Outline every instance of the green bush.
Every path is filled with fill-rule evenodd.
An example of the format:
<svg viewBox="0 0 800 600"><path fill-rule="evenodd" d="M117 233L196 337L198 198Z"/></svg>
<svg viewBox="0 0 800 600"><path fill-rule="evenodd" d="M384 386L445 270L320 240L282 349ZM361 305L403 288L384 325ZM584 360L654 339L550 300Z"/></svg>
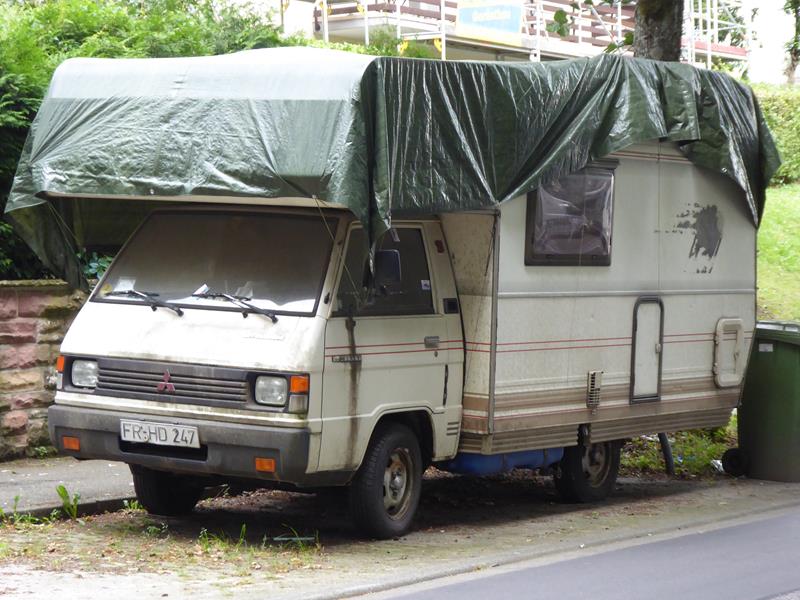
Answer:
<svg viewBox="0 0 800 600"><path fill-rule="evenodd" d="M756 94L765 116L767 122L775 138L782 157L783 163L772 183L787 183L800 180L800 89L789 86L772 86L760 85L755 87Z"/></svg>

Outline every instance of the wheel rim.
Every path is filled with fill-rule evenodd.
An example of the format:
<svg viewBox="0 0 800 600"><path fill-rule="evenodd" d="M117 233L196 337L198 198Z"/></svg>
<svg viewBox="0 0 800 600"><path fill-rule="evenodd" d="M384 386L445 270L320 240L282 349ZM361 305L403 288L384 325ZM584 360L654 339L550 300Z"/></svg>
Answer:
<svg viewBox="0 0 800 600"><path fill-rule="evenodd" d="M389 517L393 519L401 519L408 510L413 491L414 484L412 474L413 461L409 450L405 448L395 448L390 454L385 468L383 482L383 496L385 509Z"/></svg>
<svg viewBox="0 0 800 600"><path fill-rule="evenodd" d="M582 459L582 467L584 475L591 486L598 487L604 483L611 469L611 451L607 443L597 443L584 448Z"/></svg>

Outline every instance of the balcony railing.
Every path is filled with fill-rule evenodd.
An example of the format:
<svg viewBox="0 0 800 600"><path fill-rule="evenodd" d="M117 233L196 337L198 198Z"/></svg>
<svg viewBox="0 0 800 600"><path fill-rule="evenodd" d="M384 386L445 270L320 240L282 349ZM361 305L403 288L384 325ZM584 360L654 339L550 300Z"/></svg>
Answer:
<svg viewBox="0 0 800 600"><path fill-rule="evenodd" d="M369 42L370 32L380 26L393 28L399 39L434 39L444 54L446 42L467 46L492 47L507 51L528 54L531 60L539 60L543 57L571 57L596 55L613 44L620 44L634 28L635 5L618 3L613 6L598 2L590 6L581 3L577 10L571 0L529 0L521 6L523 12L518 33L508 32L500 39L463 32L457 21L458 0L397 0L393 2L362 0L317 0L314 13L316 28L325 39L331 34L340 39ZM699 0L686 0L686 21L683 42L686 58L692 62L713 56L736 59L747 58L747 49L729 44L725 32L745 25L724 20L713 15L707 10L701 13ZM551 32L549 26L555 22L558 10L567 13L566 36ZM719 8L727 0L710 0Z"/></svg>

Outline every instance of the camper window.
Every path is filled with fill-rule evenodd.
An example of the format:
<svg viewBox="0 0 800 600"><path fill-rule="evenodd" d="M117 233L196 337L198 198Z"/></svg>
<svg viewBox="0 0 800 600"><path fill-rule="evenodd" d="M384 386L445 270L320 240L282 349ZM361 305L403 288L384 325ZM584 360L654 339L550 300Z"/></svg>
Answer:
<svg viewBox="0 0 800 600"><path fill-rule="evenodd" d="M433 314L432 289L422 233L420 229L412 227L400 227L384 235L377 244L377 250L396 250L400 258L400 282L381 285L374 285L370 283L363 228L354 228L350 234L344 269L341 276L337 298L337 308L333 316L343 316L351 313L355 316Z"/></svg>
<svg viewBox="0 0 800 600"><path fill-rule="evenodd" d="M609 266L611 261L611 245L614 172L612 167L599 167L593 166L565 176L550 184L540 186L538 190L528 195L526 227L525 265L536 265Z"/></svg>

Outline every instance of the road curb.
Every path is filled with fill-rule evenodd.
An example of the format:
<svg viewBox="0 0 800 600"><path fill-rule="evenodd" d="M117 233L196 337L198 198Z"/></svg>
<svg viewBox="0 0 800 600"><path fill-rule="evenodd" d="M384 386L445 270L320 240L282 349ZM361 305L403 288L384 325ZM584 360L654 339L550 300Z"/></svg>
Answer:
<svg viewBox="0 0 800 600"><path fill-rule="evenodd" d="M486 571L515 564L545 559L578 551L578 547L573 549L555 548L526 554L500 555L471 561L457 567L443 569L435 573L423 574L405 578L401 577L390 583L380 583L368 584L338 591L333 593L306 596L304 600L339 600L394 590L400 588L480 571ZM741 511L716 518L695 520L684 523L677 529L673 526L668 526L643 532L613 536L603 540L582 544L579 549L582 554L591 554L593 550L617 545L635 540L650 541L691 534L693 529L731 523L753 516L752 512ZM800 499L774 505L758 514L768 519L773 513L800 506ZM566 560L570 560L574 556L569 556Z"/></svg>
<svg viewBox="0 0 800 600"><path fill-rule="evenodd" d="M77 515L81 517L117 511L125 507L125 503L134 500L136 496L79 502L77 508ZM62 504L46 506L20 511L20 514L28 514L35 517L47 517L55 510L63 511Z"/></svg>

